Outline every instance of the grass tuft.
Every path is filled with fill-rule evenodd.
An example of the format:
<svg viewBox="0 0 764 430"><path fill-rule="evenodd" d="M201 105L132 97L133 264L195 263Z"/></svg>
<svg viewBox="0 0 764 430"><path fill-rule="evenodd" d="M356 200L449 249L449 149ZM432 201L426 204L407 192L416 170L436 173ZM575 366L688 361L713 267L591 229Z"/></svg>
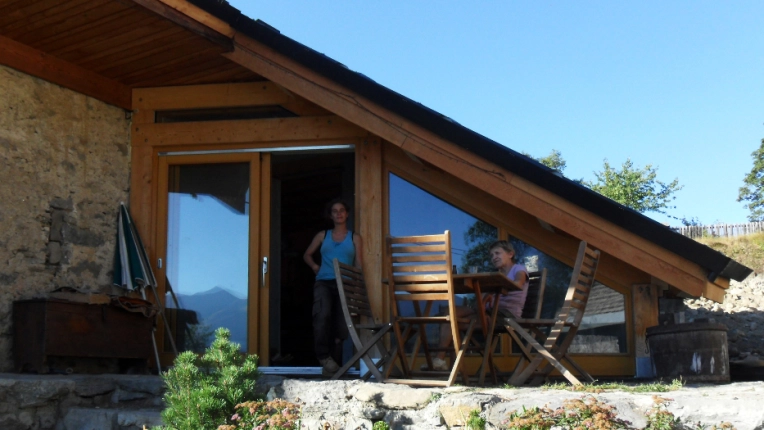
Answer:
<svg viewBox="0 0 764 430"><path fill-rule="evenodd" d="M578 392L595 393L601 393L607 391L621 391L631 393L667 392L681 389L683 385L681 379L676 379L669 383L658 382L635 384L628 384L621 382L600 382L588 383L577 386L573 386L566 382L562 382L551 384L546 384L542 386L543 389L552 390L562 390Z"/></svg>

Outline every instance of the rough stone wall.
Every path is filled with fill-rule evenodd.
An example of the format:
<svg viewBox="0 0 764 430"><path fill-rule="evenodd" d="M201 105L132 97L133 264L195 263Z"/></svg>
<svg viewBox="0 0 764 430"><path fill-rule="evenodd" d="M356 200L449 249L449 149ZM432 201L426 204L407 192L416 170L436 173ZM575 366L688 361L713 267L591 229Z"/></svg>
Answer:
<svg viewBox="0 0 764 430"><path fill-rule="evenodd" d="M12 301L19 299L30 298L63 286L92 290L110 289L114 252L118 203L127 200L129 181L129 122L124 110L0 65L0 372L12 368L11 348L12 338Z"/></svg>
<svg viewBox="0 0 764 430"><path fill-rule="evenodd" d="M724 303L719 304L706 299L684 299L684 310L686 321L705 319L714 322L724 324L728 329L727 335L730 359L734 361L753 358L759 359L764 356L764 274L758 274L754 273L742 282L731 281L730 286L725 295Z"/></svg>

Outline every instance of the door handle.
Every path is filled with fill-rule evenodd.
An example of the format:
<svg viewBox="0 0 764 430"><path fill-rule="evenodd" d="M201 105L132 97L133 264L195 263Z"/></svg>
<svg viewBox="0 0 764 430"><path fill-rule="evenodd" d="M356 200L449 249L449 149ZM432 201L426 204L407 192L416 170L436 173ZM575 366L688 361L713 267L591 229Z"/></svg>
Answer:
<svg viewBox="0 0 764 430"><path fill-rule="evenodd" d="M263 257L261 275L262 273L261 284L261 288L265 288L266 286L266 275L268 271L268 257L266 256L267 257Z"/></svg>

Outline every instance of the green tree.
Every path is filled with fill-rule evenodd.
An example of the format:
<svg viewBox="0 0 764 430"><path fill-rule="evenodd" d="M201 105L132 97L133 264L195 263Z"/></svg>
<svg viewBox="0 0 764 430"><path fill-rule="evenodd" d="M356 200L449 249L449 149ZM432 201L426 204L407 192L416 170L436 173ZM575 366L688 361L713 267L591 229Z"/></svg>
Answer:
<svg viewBox="0 0 764 430"><path fill-rule="evenodd" d="M548 167L557 171L561 174L563 173L567 165L565 160L562 157L560 151L553 149L550 154L544 157L536 158L535 159L542 164Z"/></svg>
<svg viewBox="0 0 764 430"><path fill-rule="evenodd" d="M166 406L162 413L162 419L165 425L162 429L171 430L214 429L227 423L236 404L257 398L256 383L259 373L257 366L257 357L239 353L240 345L230 341L230 331L225 328L218 328L215 333L215 340L202 356L190 351L183 352L176 359L173 367L162 375L166 388L164 398Z"/></svg>
<svg viewBox="0 0 764 430"><path fill-rule="evenodd" d="M748 220L752 222L760 221L764 221L764 139L762 139L760 147L751 154L753 158L753 166L751 170L744 178L744 185L739 191L738 202L746 202L745 206L750 212Z"/></svg>
<svg viewBox="0 0 764 430"><path fill-rule="evenodd" d="M493 226L480 220L476 220L474 224L468 228L464 235L465 244L469 247L464 256L462 262L461 273L466 273L469 266L478 266L480 271L490 271L494 269L489 257L490 245L498 240L498 230Z"/></svg>
<svg viewBox="0 0 764 430"><path fill-rule="evenodd" d="M606 158L603 164L603 171L594 173L597 180L590 182L585 180L584 185L601 194L641 213L649 211L666 214L666 209L676 208L670 204L675 198L675 193L683 188L676 179L667 184L657 179L657 169L649 164L642 168L635 167L630 159L625 160L620 169L612 167Z"/></svg>

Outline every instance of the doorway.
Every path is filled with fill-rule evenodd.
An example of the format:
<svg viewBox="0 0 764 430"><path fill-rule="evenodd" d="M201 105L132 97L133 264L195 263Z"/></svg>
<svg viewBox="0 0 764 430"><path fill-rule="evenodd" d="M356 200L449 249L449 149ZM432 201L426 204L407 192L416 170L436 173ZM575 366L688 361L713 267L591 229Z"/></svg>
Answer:
<svg viewBox="0 0 764 430"><path fill-rule="evenodd" d="M332 224L324 215L326 202L341 196L353 209L355 189L355 157L352 149L341 151L326 151L307 153L274 153L272 157L270 233L271 241L271 262L269 320L269 366L309 367L318 366L313 349L312 320L313 284L316 277L303 260L303 254L317 232L332 228ZM354 230L354 218L352 212L348 223L349 229Z"/></svg>

